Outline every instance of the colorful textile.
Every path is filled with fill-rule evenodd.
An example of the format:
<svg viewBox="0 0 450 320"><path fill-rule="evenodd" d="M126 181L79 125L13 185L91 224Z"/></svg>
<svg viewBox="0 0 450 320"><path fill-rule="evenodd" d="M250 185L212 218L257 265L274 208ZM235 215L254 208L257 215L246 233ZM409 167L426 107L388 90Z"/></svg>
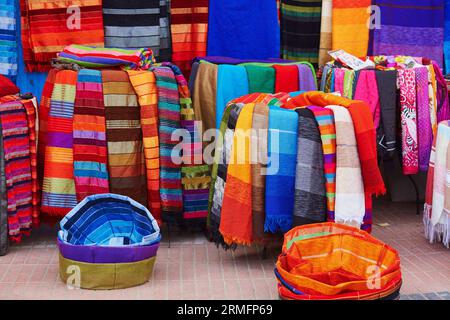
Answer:
<svg viewBox="0 0 450 320"><path fill-rule="evenodd" d="M125 69L135 69L144 70L149 69L154 62L154 58L152 50L150 48L130 49L131 50L112 48L107 48L93 47L78 45L69 45L62 50L58 55L58 59L63 62L74 63L87 68L109 68L117 66L121 66Z"/></svg>
<svg viewBox="0 0 450 320"><path fill-rule="evenodd" d="M371 0L334 0L332 4L332 50L342 49L349 53L358 57L362 57L366 56L368 52L369 36L369 29L367 26L370 16L370 12L367 8L371 6Z"/></svg>
<svg viewBox="0 0 450 320"><path fill-rule="evenodd" d="M195 113L195 120L202 121L202 129L201 134L210 129L216 128L216 108L217 80L218 66L207 62L200 63L197 75L197 79L195 82L193 100L193 105Z"/></svg>
<svg viewBox="0 0 450 320"><path fill-rule="evenodd" d="M247 75L246 68L242 66L230 65L224 64L218 66L217 78L216 101L216 128L219 128L222 116L225 108L228 102L237 97L243 96L249 93L249 83Z"/></svg>
<svg viewBox="0 0 450 320"><path fill-rule="evenodd" d="M438 114L437 113L437 83L436 79L433 65L427 65L428 71L428 80L429 102L430 118L433 135L433 137L435 137L437 133L437 129L438 125L437 118Z"/></svg>
<svg viewBox="0 0 450 320"><path fill-rule="evenodd" d="M246 64L245 67L247 72L249 91L249 93L274 93L275 87L275 69L270 66L265 66L250 64Z"/></svg>
<svg viewBox="0 0 450 320"><path fill-rule="evenodd" d="M158 96L158 113L159 125L158 130L159 134L160 152L160 187L161 209L163 213L180 213L183 207L182 200L181 169L180 164L172 162L172 152L177 144L177 142L172 140L172 135L174 131L180 128L180 108L178 86L173 71L168 67L156 67L152 68L156 78L156 85Z"/></svg>
<svg viewBox="0 0 450 320"><path fill-rule="evenodd" d="M333 105L325 107L333 111L336 134L336 185L335 208L335 222L349 225L360 228L365 214L364 189L359 158L358 154L357 145L352 119L350 113L345 107Z"/></svg>
<svg viewBox="0 0 450 320"><path fill-rule="evenodd" d="M207 54L213 56L226 56L234 58L249 59L266 59L280 56L280 32L277 15L276 2L271 0L261 0L256 2L252 0L230 0L226 1L218 0L209 0L209 14L207 48Z"/></svg>
<svg viewBox="0 0 450 320"><path fill-rule="evenodd" d="M9 95L14 95L20 92L20 90L11 80L4 76L0 75L0 97L6 96Z"/></svg>
<svg viewBox="0 0 450 320"><path fill-rule="evenodd" d="M349 99L353 99L353 93L354 95L353 88L355 77L355 72L352 70L345 69L344 79L343 90L343 95L344 97Z"/></svg>
<svg viewBox="0 0 450 320"><path fill-rule="evenodd" d="M83 0L78 2L75 9L70 1L62 0L54 0L50 2L45 2L37 0L20 0L23 1L22 19L24 28L22 40L24 49L24 56L28 71L47 71L51 68L49 63L52 58L56 58L57 53L63 50L65 46L74 45L104 46L104 36L102 12L102 1L98 0Z"/></svg>
<svg viewBox="0 0 450 320"><path fill-rule="evenodd" d="M272 65L275 70L275 93L282 92L294 92L299 90L299 68L295 65Z"/></svg>
<svg viewBox="0 0 450 320"><path fill-rule="evenodd" d="M333 0L322 0L321 16L320 37L320 44L318 65L321 66L325 65L330 59L328 53L332 48L332 16Z"/></svg>
<svg viewBox="0 0 450 320"><path fill-rule="evenodd" d="M17 75L18 51L17 26L18 24L16 16L16 1L10 0L1 0L0 3L0 75L6 76L15 82Z"/></svg>
<svg viewBox="0 0 450 320"><path fill-rule="evenodd" d="M295 192L294 215L293 226L317 222L321 222L326 221L327 199L326 194L323 152L322 143L318 124L312 111L307 108L296 108L299 117L298 130L298 148L296 169Z"/></svg>
<svg viewBox="0 0 450 320"><path fill-rule="evenodd" d="M338 92L342 97L344 93L344 86L345 70L340 68L336 68L335 70L334 68L334 92Z"/></svg>
<svg viewBox="0 0 450 320"><path fill-rule="evenodd" d="M206 55L208 27L208 0L170 0L170 25L172 40L172 59L173 63L179 66L185 76L189 77L191 66L191 62L194 57Z"/></svg>
<svg viewBox="0 0 450 320"><path fill-rule="evenodd" d="M445 68L445 72L446 74L450 73L450 0L445 0L444 6L445 10L444 17L444 50Z"/></svg>
<svg viewBox="0 0 450 320"><path fill-rule="evenodd" d="M156 84L156 78L152 71L140 71L128 70L128 76L136 94L137 94L140 107L140 120L142 131L144 152L146 168L147 190L147 205L152 214L159 223L161 220L161 209L159 185L160 174L159 151L158 120L158 98Z"/></svg>
<svg viewBox="0 0 450 320"><path fill-rule="evenodd" d="M414 69L398 69L398 85L400 89L400 112L402 131L402 154L403 172L405 175L418 173L419 159L418 161L417 118L416 89L416 81Z"/></svg>
<svg viewBox="0 0 450 320"><path fill-rule="evenodd" d="M325 181L326 194L327 200L327 221L335 221L335 209L336 175L336 135L333 111L322 107L312 106L307 107L312 111L318 124L321 140L322 141Z"/></svg>
<svg viewBox="0 0 450 320"><path fill-rule="evenodd" d="M426 67L415 68L416 84L417 108L417 125L419 169L421 171L427 171L428 167L433 137L430 117L429 104L428 70Z"/></svg>
<svg viewBox="0 0 450 320"><path fill-rule="evenodd" d="M17 101L12 101L0 104L0 118L2 130L3 142L4 171L6 186L8 222L8 232L10 240L16 242L20 242L23 234L29 234L32 226L32 178L30 156L30 148L29 131L26 111L21 102Z"/></svg>
<svg viewBox="0 0 450 320"><path fill-rule="evenodd" d="M103 96L105 108L106 128L106 138L108 149L108 160L109 186L110 192L127 196L144 205L147 205L147 184L143 142L143 137L138 99L130 82L127 72L118 70L102 70Z"/></svg>
<svg viewBox="0 0 450 320"><path fill-rule="evenodd" d="M269 110L268 157L270 165L267 168L266 184L265 205L266 215L264 228L266 232L277 233L278 231L285 232L292 228L293 218L296 169L297 147L298 116L295 111L283 109L276 106L271 106Z"/></svg>
<svg viewBox="0 0 450 320"><path fill-rule="evenodd" d="M73 113L76 90L77 72L68 70L62 70L57 73L55 79L48 117L45 151L45 155L42 203L41 209L43 213L54 216L63 216L71 210L77 203L75 189L73 159Z"/></svg>
<svg viewBox="0 0 450 320"><path fill-rule="evenodd" d="M0 134L0 257L6 254L8 250L9 246L8 227L8 204L6 182L5 167L5 163L3 143L3 134ZM1 121L0 122L0 132L3 132Z"/></svg>
<svg viewBox="0 0 450 320"><path fill-rule="evenodd" d="M234 243L237 244L250 245L253 241L252 236L253 232L252 201L251 154L251 133L253 118L253 113L255 104L251 103L243 106L236 124L227 173L226 182L222 204L220 225L219 230L226 244L230 245Z"/></svg>
<svg viewBox="0 0 450 320"><path fill-rule="evenodd" d="M377 84L375 72L374 70L362 70L359 75L354 94L353 99L358 100L364 101L368 104L370 109L373 116L374 121L375 129L378 128L380 121L380 101ZM341 69L337 69L336 72Z"/></svg>
<svg viewBox="0 0 450 320"><path fill-rule="evenodd" d="M320 45L321 19L322 0L312 1L298 1L282 0L280 9L281 23L281 53L283 58L294 60L307 61L317 66L318 62L319 49Z"/></svg>
<svg viewBox="0 0 450 320"><path fill-rule="evenodd" d="M315 72L313 67L312 69L312 65L304 63L299 63L298 65L297 63L299 78L299 90L302 91L308 91L317 90L317 85Z"/></svg>
<svg viewBox="0 0 450 320"><path fill-rule="evenodd" d="M277 58L275 57L262 59L248 58L236 58L225 56L215 56L209 55L204 57L199 56L194 59L193 62L206 61L215 64L230 64L235 65L247 63L263 63L267 64L267 63L271 64L280 63L278 64L285 63L292 63L295 61Z"/></svg>
<svg viewBox="0 0 450 320"><path fill-rule="evenodd" d="M440 68L434 60L429 63L432 64L434 71L436 82L437 109L437 119L438 123L442 121L450 119L450 104L449 100L450 100L447 87L446 82Z"/></svg>
<svg viewBox="0 0 450 320"><path fill-rule="evenodd" d="M86 197L94 194L109 193L109 181L107 167L107 158L108 154L106 136L105 107L103 100L102 79L101 71L95 70L83 69L78 72L77 86L73 116L73 158L75 189L78 203Z"/></svg>

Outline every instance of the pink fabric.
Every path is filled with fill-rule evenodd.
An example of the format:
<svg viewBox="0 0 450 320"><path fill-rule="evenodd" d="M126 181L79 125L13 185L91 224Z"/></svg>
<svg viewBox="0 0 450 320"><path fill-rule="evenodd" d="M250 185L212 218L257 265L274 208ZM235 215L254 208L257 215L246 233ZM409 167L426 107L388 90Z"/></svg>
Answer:
<svg viewBox="0 0 450 320"><path fill-rule="evenodd" d="M402 134L402 147L403 173L406 175L418 173L419 165L417 130L417 116L416 93L416 81L414 69L398 69L398 82L400 89L400 106Z"/></svg>
<svg viewBox="0 0 450 320"><path fill-rule="evenodd" d="M432 61L433 66L437 83L437 102L438 110L437 119L438 123L442 121L450 119L450 112L449 97L448 92L447 85L440 68L436 63L437 62Z"/></svg>
<svg viewBox="0 0 450 320"><path fill-rule="evenodd" d="M345 71L344 69L337 68L335 71L334 77L335 83L334 91L340 92L343 97L344 95L344 81Z"/></svg>
<svg viewBox="0 0 450 320"><path fill-rule="evenodd" d="M366 102L369 106L372 113L375 127L376 130L379 126L380 120L380 102L378 93L378 89L375 72L374 70L362 70L359 75L358 80L353 99L356 100L360 100Z"/></svg>
<svg viewBox="0 0 450 320"><path fill-rule="evenodd" d="M429 161L433 139L433 135L430 116L429 107L428 73L428 68L426 67L415 68L416 84L417 110L418 146L419 168L423 172L428 170Z"/></svg>

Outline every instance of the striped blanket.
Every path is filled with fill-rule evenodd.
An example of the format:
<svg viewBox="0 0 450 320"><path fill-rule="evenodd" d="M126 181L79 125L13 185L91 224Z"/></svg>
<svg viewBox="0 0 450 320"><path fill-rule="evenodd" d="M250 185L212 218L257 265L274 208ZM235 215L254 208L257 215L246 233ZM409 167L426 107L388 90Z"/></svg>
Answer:
<svg viewBox="0 0 450 320"><path fill-rule="evenodd" d="M29 234L32 226L32 178L30 156L30 145L28 124L26 111L21 102L15 101L0 104L0 117L3 140L3 149L4 171L6 186L8 222L9 237L11 241L20 242L23 234Z"/></svg>
<svg viewBox="0 0 450 320"><path fill-rule="evenodd" d="M101 72L97 70L92 70L84 69L79 71L78 75L73 118L73 152L75 188L78 202L82 201L85 197L95 194L109 192L107 164L107 145L106 138L105 107L103 101L102 81Z"/></svg>
<svg viewBox="0 0 450 320"><path fill-rule="evenodd" d="M3 134L0 134L0 257L6 254L8 250L9 246L8 227L8 205L6 184L5 167L5 163L3 143ZM2 125L0 120L0 132L2 132Z"/></svg>
<svg viewBox="0 0 450 320"><path fill-rule="evenodd" d="M50 68L50 60L67 45L76 44L98 46L102 47L104 44L104 36L102 12L102 0L79 0L75 6L70 2L63 0L54 0L45 2L38 0L22 0L22 20L23 24L22 37L23 46L25 51L24 56L26 66L29 71L48 71Z"/></svg>
<svg viewBox="0 0 450 320"><path fill-rule="evenodd" d="M293 60L310 62L316 66L318 65L318 61L320 42L322 0L312 1L288 0L282 0L280 9L281 17L281 53L283 58Z"/></svg>
<svg viewBox="0 0 450 320"><path fill-rule="evenodd" d="M140 119L140 110L137 97L129 80L128 74L125 71L107 70L102 71L103 91L103 95L105 108L106 126L106 136L108 148L108 162L109 182L110 192L125 195L144 205L147 205L147 196L145 164L142 131Z"/></svg>
<svg viewBox="0 0 450 320"><path fill-rule="evenodd" d="M325 65L330 59L328 52L332 47L332 12L333 0L322 0L321 18L320 35L320 41L319 58L318 65L321 66Z"/></svg>
<svg viewBox="0 0 450 320"><path fill-rule="evenodd" d="M62 70L56 74L54 86L50 104L50 109L48 115L48 124L46 136L44 172L42 202L42 212L55 216L62 216L69 212L77 203L76 199L75 186L73 172L73 112L76 89L77 73L69 70Z"/></svg>
<svg viewBox="0 0 450 320"><path fill-rule="evenodd" d="M209 0L170 0L170 24L172 43L172 59L173 63L180 67L185 77L189 77L191 68L191 62L194 57L206 55L206 44L208 28L208 10Z"/></svg>
<svg viewBox="0 0 450 320"><path fill-rule="evenodd" d="M17 28L16 5L16 1L12 0L0 0L0 74L6 76L12 80L15 81L17 75L18 49Z"/></svg>

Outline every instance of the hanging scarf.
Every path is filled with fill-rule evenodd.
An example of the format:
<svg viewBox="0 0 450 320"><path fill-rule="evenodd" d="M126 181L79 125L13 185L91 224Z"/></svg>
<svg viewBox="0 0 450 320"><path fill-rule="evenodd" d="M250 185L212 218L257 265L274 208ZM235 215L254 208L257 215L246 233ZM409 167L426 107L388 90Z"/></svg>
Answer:
<svg viewBox="0 0 450 320"><path fill-rule="evenodd" d="M295 110L299 114L298 131L298 146L295 187L294 220L294 226L306 224L326 221L327 200L326 193L324 167L324 158L320 133L318 125L313 112L307 108L299 108Z"/></svg>
<svg viewBox="0 0 450 320"><path fill-rule="evenodd" d="M312 65L305 63L299 63L297 64L296 64L298 68L299 80L299 90L302 91L306 91L317 90L316 74Z"/></svg>
<svg viewBox="0 0 450 320"><path fill-rule="evenodd" d="M379 100L380 100L380 124L377 131L378 150L385 159L392 159L393 156L396 149L396 136L397 114L397 70L376 70L375 73L377 84Z"/></svg>
<svg viewBox="0 0 450 320"><path fill-rule="evenodd" d="M8 231L8 201L6 184L5 167L5 163L3 143L3 134L0 134L0 257L6 254L8 250L9 246ZM3 132L1 121L0 122L0 132Z"/></svg>
<svg viewBox="0 0 450 320"><path fill-rule="evenodd" d="M353 99L353 85L355 78L355 74L354 70L344 69L345 71L344 75L343 92L343 97L350 99Z"/></svg>
<svg viewBox="0 0 450 320"><path fill-rule="evenodd" d="M280 9L281 31L281 54L284 59L307 61L317 66L319 53L320 42L322 1L292 1L282 0Z"/></svg>
<svg viewBox="0 0 450 320"><path fill-rule="evenodd" d="M429 106L428 70L426 67L415 68L416 84L417 108L417 125L418 147L419 167L420 171L427 171L428 167L433 137L430 117Z"/></svg>
<svg viewBox="0 0 450 320"><path fill-rule="evenodd" d="M444 18L444 48L445 68L445 72L446 74L450 73L450 0L445 0L444 9L445 9Z"/></svg>
<svg viewBox="0 0 450 320"><path fill-rule="evenodd" d="M192 59L197 56L202 56L206 55L206 44L208 29L208 0L170 0L170 27L172 39L172 59L173 63L179 66L185 76L189 77Z"/></svg>
<svg viewBox="0 0 450 320"><path fill-rule="evenodd" d="M32 53L30 57L25 56L25 62L29 71L46 71L50 69L50 60L56 57L57 53L63 50L64 46L75 44L104 47L104 36L102 12L102 2L98 0L86 1L81 1L77 3L77 10L70 7L71 3L64 0L55 0L50 3L37 0L23 0L25 9L22 12L26 35L22 40L24 48L30 48ZM31 62L26 60L31 57ZM28 40L29 44L24 43Z"/></svg>
<svg viewBox="0 0 450 320"><path fill-rule="evenodd" d="M155 74L149 71L134 71L127 71L131 83L138 98L140 109L140 121L142 130L144 153L146 169L147 191L147 205L153 217L159 222L161 222L161 209L159 183L160 174L159 151L158 122L158 99Z"/></svg>
<svg viewBox="0 0 450 320"><path fill-rule="evenodd" d="M412 174L416 174L418 171L418 155L417 132L417 116L416 93L416 82L414 69L398 69L398 85L400 89L400 99L402 135L402 148L403 172L405 175Z"/></svg>
<svg viewBox="0 0 450 320"><path fill-rule="evenodd" d="M107 162L107 146L106 135L105 108L103 100L102 81L101 72L97 70L92 70L84 69L79 71L78 75L74 109L73 114L73 157L75 189L78 203L86 197L94 194L103 193L109 193Z"/></svg>
<svg viewBox="0 0 450 320"><path fill-rule="evenodd" d="M437 133L433 139L433 143L430 155L429 169L428 167L426 186L425 193L423 217L424 229L425 237L433 241L434 236L434 232L430 231L430 222L432 210L435 172L436 153Z"/></svg>
<svg viewBox="0 0 450 320"><path fill-rule="evenodd" d="M328 52L332 47L332 16L333 0L322 0L321 18L320 35L320 39L319 62L319 66L324 66L330 59Z"/></svg>
<svg viewBox="0 0 450 320"><path fill-rule="evenodd" d="M246 64L245 67L247 72L248 80L249 93L274 93L275 87L275 69L270 66L264 66L258 65Z"/></svg>
<svg viewBox="0 0 450 320"><path fill-rule="evenodd" d="M378 94L378 90L375 72L374 70L362 70L359 75L356 86L355 92L353 98L355 100L359 100L364 101L368 104L373 116L375 128L376 129L378 128L380 121L380 99ZM338 72L339 68L335 71Z"/></svg>
<svg viewBox="0 0 450 320"><path fill-rule="evenodd" d="M443 75L440 68L435 61L431 61L434 70L436 82L437 109L438 112L437 117L437 121L438 123L442 121L450 119L450 112L449 97L447 85Z"/></svg>
<svg viewBox="0 0 450 320"><path fill-rule="evenodd" d="M203 127L202 134L208 130L216 128L216 108L217 82L217 78L218 66L207 62L200 63L194 88L194 98L193 103L195 114L195 119L202 122Z"/></svg>
<svg viewBox="0 0 450 320"><path fill-rule="evenodd" d="M125 71L115 70L102 70L103 94L105 108L106 130L106 138L108 149L108 161L109 183L110 192L127 196L144 205L147 205L146 172L144 154L142 130L140 119L140 110L137 97L130 82L128 75Z"/></svg>
<svg viewBox="0 0 450 320"><path fill-rule="evenodd" d="M3 0L0 4L0 75L6 76L13 81L15 81L17 76L18 49L17 38L17 27L18 23L16 17L16 2L11 0Z"/></svg>
<svg viewBox="0 0 450 320"><path fill-rule="evenodd" d="M265 224L265 232L277 233L278 231L285 232L292 228L293 217L295 186L295 176L297 149L298 116L295 111L282 109L273 105L269 110L268 156L269 164L267 170L265 204L266 215Z"/></svg>
<svg viewBox="0 0 450 320"><path fill-rule="evenodd" d="M297 65L272 65L275 70L275 92L294 92L299 90L299 71Z"/></svg>
<svg viewBox="0 0 450 320"><path fill-rule="evenodd" d="M345 107L333 105L326 108L331 109L334 115L336 134L336 186L335 209L335 222L349 225L360 228L365 214L364 189L358 152L356 139L352 119L349 111Z"/></svg>
<svg viewBox="0 0 450 320"><path fill-rule="evenodd" d="M48 116L47 139L46 137L44 172L42 202L41 210L51 216L63 216L71 210L77 203L73 170L73 112L76 90L77 72L68 70L62 70L57 73L51 98L50 107Z"/></svg>
<svg viewBox="0 0 450 320"><path fill-rule="evenodd" d="M160 144L160 187L161 209L163 213L180 213L183 207L182 200L181 166L173 162L171 158L173 150L178 143L171 139L173 132L180 128L180 101L177 84L173 71L167 67L163 66L151 68L156 78L156 84L158 95L158 110L159 128L158 128Z"/></svg>
<svg viewBox="0 0 450 320"><path fill-rule="evenodd" d="M249 245L253 242L252 235L253 226L252 223L252 194L251 161L250 157L251 151L251 137L250 130L252 125L253 117L254 104L246 104L242 109L236 124L231 151L230 160L227 170L226 184L224 189L224 193L221 212L221 217L219 230L226 244L230 245L234 243L239 244Z"/></svg>
<svg viewBox="0 0 450 320"><path fill-rule="evenodd" d="M427 65L428 71L428 80L429 102L429 108L431 125L432 129L433 137L435 137L437 133L437 125L438 127L437 118L437 83L434 70L433 65Z"/></svg>

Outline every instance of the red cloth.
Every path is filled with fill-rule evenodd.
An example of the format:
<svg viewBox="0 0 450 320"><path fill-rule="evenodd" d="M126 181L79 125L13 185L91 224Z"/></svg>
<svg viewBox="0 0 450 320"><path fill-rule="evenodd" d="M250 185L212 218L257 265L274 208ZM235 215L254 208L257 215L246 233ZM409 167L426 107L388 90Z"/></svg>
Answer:
<svg viewBox="0 0 450 320"><path fill-rule="evenodd" d="M1 97L9 95L14 95L20 92L19 88L10 80L4 76L2 75L0 75L0 97Z"/></svg>
<svg viewBox="0 0 450 320"><path fill-rule="evenodd" d="M275 70L275 93L280 92L294 92L299 90L299 73L297 65L272 65Z"/></svg>

